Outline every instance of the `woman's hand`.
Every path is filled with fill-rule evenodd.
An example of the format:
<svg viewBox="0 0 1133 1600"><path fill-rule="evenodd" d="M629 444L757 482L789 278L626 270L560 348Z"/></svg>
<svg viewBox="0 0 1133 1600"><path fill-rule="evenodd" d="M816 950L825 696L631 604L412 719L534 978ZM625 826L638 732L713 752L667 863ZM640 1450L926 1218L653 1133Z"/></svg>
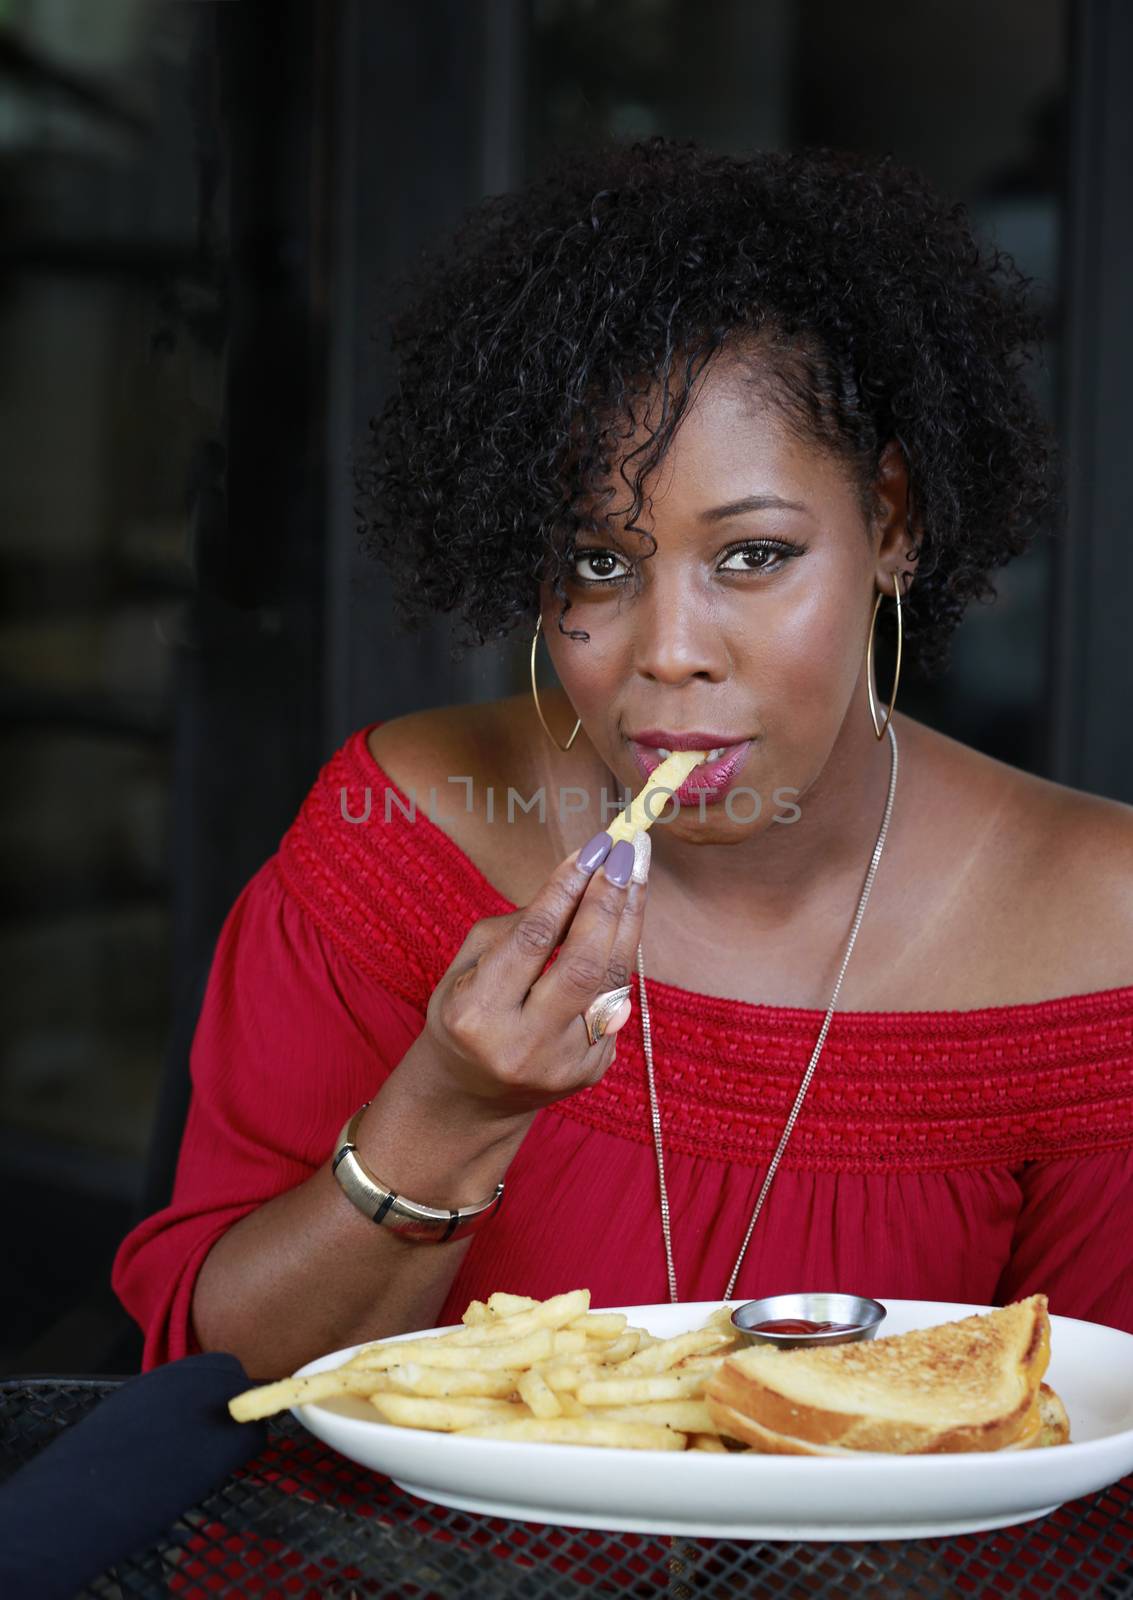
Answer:
<svg viewBox="0 0 1133 1600"><path fill-rule="evenodd" d="M527 906L509 914L477 920L430 998L424 1030L431 1044L425 1055L444 1080L435 1089L465 1102L471 1115L489 1120L526 1114L599 1081L615 1057L616 1033L632 1012L627 999L597 1044L589 1043L583 1013L600 994L631 983L647 894L647 883L630 881L634 857L633 845L620 841L588 873L578 859L594 860L594 840L560 864ZM548 960L559 945L557 957L544 973Z"/></svg>
<svg viewBox="0 0 1133 1600"><path fill-rule="evenodd" d="M598 994L629 982L640 933L646 890L644 883L617 883L631 874L633 846L620 843L586 872L574 854L559 866L525 909L476 922L431 997L423 1030L371 1100L356 1130L358 1155L380 1181L423 1204L452 1209L480 1202L506 1174L538 1108L599 1080L614 1058L614 1027L594 1046L589 1043L582 1014ZM471 1240L422 1248L371 1222L345 1200L328 1161L309 1180L270 1199L229 1227L209 1252L193 1291L193 1322L202 1348L232 1350L255 1377L278 1377L324 1351L434 1324Z"/></svg>

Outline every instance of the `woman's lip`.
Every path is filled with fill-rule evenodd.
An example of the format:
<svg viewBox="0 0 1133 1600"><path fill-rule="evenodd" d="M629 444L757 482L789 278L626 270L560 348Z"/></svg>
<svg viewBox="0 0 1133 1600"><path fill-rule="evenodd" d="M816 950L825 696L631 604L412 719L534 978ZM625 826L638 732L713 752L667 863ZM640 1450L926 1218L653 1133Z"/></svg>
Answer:
<svg viewBox="0 0 1133 1600"><path fill-rule="evenodd" d="M682 805L697 802L702 795L706 802L724 794L746 759L753 740L749 739L726 748L717 760L704 762L695 767L677 791L678 802ZM643 781L648 779L664 759L656 749L630 740L633 757Z"/></svg>
<svg viewBox="0 0 1133 1600"><path fill-rule="evenodd" d="M739 740L731 740L725 735L698 730L692 732L680 733L655 728L642 730L638 734L626 736L633 742L637 742L648 748L666 748L670 750L707 750L732 748L743 741L745 737L741 735Z"/></svg>

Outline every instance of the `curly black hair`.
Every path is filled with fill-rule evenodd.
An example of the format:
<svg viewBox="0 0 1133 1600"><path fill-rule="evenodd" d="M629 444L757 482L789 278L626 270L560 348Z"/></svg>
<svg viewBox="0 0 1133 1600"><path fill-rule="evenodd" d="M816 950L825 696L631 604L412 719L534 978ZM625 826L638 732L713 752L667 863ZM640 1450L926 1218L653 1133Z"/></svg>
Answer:
<svg viewBox="0 0 1133 1600"><path fill-rule="evenodd" d="M572 547L615 463L633 495L626 526L639 533L643 478L660 460L704 366L726 347L756 346L782 414L852 466L866 505L882 449L896 439L909 466L916 575L905 610L905 649L926 677L948 665L950 639L970 600L994 598L987 574L1022 552L1054 509L1053 445L1028 387L1025 365L1042 332L1022 275L1007 255L975 244L962 206L945 204L921 176L892 162L822 149L734 158L656 136L562 155L544 178L520 192L486 199L401 283L409 298L391 320L398 381L359 450L355 470L363 545L393 569L397 613L410 627L431 614L457 612L469 630L462 648L505 636L521 620L534 624L541 580L563 601L557 624L563 632ZM650 390L673 397L633 456L632 482L613 447L641 424L639 399ZM892 628L893 607L882 607L879 629Z"/></svg>

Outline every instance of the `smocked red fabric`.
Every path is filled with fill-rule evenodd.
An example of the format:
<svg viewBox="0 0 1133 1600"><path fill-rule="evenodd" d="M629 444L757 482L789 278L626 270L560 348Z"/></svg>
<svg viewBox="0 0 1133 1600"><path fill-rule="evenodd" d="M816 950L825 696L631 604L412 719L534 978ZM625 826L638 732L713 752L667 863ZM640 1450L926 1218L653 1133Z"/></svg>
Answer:
<svg viewBox="0 0 1133 1600"><path fill-rule="evenodd" d="M809 1093L755 1230L736 1292L743 1298L805 1288L844 1289L874 1296L996 1304L1043 1290L1053 1311L1133 1330L1133 985L1035 1002L959 1011L836 1012ZM196 1275L211 1246L231 1224L322 1166L346 1117L375 1092L421 1030L429 996L477 919L515 909L428 814L428 796L407 796L369 755L366 727L355 732L324 766L282 843L236 898L219 938L192 1053L193 1094L171 1204L127 1236L114 1263L114 1288L145 1331L145 1368L196 1351L189 1307ZM504 1203L491 1225L473 1239L439 1320L456 1321L469 1300L500 1288L541 1297L586 1283L595 1305L653 1303L667 1298L639 1014L619 1034L617 1058L601 1083L539 1113L508 1174ZM719 1299L825 1013L704 996L647 976L681 1299Z"/></svg>

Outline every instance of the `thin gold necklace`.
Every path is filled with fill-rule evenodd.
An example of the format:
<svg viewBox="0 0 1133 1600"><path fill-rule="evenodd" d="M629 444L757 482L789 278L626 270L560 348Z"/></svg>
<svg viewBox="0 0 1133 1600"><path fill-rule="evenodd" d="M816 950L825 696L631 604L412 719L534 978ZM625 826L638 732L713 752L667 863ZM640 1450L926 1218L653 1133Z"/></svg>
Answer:
<svg viewBox="0 0 1133 1600"><path fill-rule="evenodd" d="M731 1300L755 1225L813 1076L827 1036L845 972L849 961L881 857L893 807L898 767L898 749L895 731L890 721L887 729L891 746L891 771L884 815L842 963L817 1042L759 1194L722 1299ZM665 1176L661 1119L655 1083L651 1019L647 1000L642 949L639 942L637 956L644 1048L652 1130L658 1177L662 1233L664 1242L669 1298L673 1304L679 1299L673 1254L670 1207Z"/></svg>

